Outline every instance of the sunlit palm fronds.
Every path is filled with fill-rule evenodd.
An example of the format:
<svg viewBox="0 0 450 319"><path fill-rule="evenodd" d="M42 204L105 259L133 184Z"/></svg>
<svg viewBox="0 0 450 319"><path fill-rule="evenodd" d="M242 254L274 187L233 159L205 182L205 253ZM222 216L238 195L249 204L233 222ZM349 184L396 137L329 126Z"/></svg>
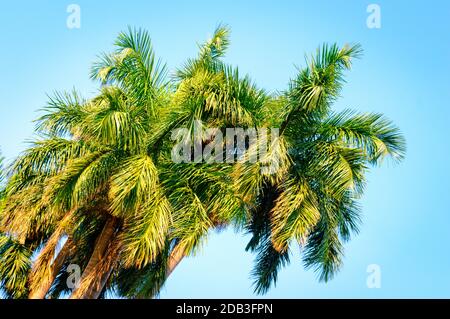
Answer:
<svg viewBox="0 0 450 319"><path fill-rule="evenodd" d="M300 246L305 267L315 269L320 280L329 281L341 267L344 245L358 229L360 222L360 209L357 201L363 194L366 173L370 165L377 165L385 158L404 159L405 141L398 128L382 115L374 113L334 112L332 108L345 83L344 73L362 53L360 46L322 45L284 92L270 94L222 60L229 46L229 28L219 25L211 38L200 46L198 55L188 61L169 79L165 66L156 57L149 34L144 30L130 28L118 36L113 53L104 53L91 69L91 77L102 85L94 97L85 100L76 91L54 93L37 122L36 133L40 136L9 167L0 205L0 284L12 298L34 296L57 298L69 293L67 268L74 263L83 269L81 286L71 293L73 298L105 297L112 291L127 298L149 298L157 295L170 274L183 257L194 255L205 242L211 230L232 227L252 235L246 249L256 253L255 266L252 272L256 293L265 293L276 283L279 271L289 263L292 245ZM198 142L192 134L197 126L225 134L228 129L268 129L266 139L260 131L257 136L265 143L246 143L242 154L228 154L226 137L219 145L218 155L231 156L236 160L224 163L210 162L174 163L171 158L174 144L172 133L176 128L186 128L190 134L182 140L208 146L212 136L201 135ZM37 256L33 263L30 257L34 252Z"/></svg>

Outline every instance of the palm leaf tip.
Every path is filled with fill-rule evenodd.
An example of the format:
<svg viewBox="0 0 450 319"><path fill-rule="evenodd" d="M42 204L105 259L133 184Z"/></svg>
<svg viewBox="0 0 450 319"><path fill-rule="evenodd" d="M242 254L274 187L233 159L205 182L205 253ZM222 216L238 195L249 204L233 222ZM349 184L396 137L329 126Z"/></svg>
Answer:
<svg viewBox="0 0 450 319"><path fill-rule="evenodd" d="M228 48L230 43L229 38L230 34L230 30L228 26L224 25L218 25L215 30L212 37L204 43L201 47L200 53L201 57L206 58L217 59L224 56Z"/></svg>

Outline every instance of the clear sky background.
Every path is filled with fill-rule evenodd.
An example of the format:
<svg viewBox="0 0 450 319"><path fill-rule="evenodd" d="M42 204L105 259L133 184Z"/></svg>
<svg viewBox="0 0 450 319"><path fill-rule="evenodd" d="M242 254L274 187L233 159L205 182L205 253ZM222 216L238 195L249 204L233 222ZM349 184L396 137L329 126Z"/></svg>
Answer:
<svg viewBox="0 0 450 319"><path fill-rule="evenodd" d="M232 43L225 61L238 65L242 73L248 73L260 86L270 91L283 90L296 72L295 66L303 66L305 55L324 42L361 43L365 51L364 57L355 64L335 109L351 108L363 111L382 112L399 126L406 137L408 146L406 160L397 166L388 162L370 172L365 196L362 200L364 223L360 233L347 246L343 270L328 284L318 283L314 272L303 270L298 250L294 252L291 265L280 273L278 285L265 296L276 298L304 298L333 297L337 298L450 297L450 171L449 166L450 110L450 2L446 1L196 1L127 1L34 0L30 1L2 1L0 5L0 146L5 157L10 161L26 147L25 141L33 137L33 120L40 114L36 111L45 105L47 92L76 88L87 97L94 95L98 86L89 80L89 68L98 53L110 50L116 35L128 25L142 27L150 31L157 54L172 70L197 53L196 43L201 43L209 37L218 23L227 23L232 29ZM230 231L211 233L201 252L196 256L183 260L170 278L162 293L161 298L257 297L252 292L250 276L254 256L244 251L248 238ZM369 29L366 24L367 6L373 2L381 7L381 29ZM81 29L68 29L66 8L72 2L81 6ZM366 284L369 264L378 264L381 270L381 288L369 289Z"/></svg>

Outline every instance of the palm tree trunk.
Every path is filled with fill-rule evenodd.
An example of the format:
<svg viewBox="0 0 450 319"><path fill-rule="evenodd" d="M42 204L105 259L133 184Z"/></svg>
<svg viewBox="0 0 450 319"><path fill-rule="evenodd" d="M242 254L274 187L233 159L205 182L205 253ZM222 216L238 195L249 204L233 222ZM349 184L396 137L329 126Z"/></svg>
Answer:
<svg viewBox="0 0 450 319"><path fill-rule="evenodd" d="M96 241L94 249L89 261L81 277L79 285L73 292L69 299L97 299L102 291L111 273L115 263L115 258L119 252L118 242L115 239L116 230L118 225L118 220L114 217L110 217L106 222L102 231Z"/></svg>
<svg viewBox="0 0 450 319"><path fill-rule="evenodd" d="M64 216L59 225L55 230L40 253L34 264L29 277L30 285L30 292L28 296L29 299L43 299L46 295L63 264L73 246L72 239L69 237L56 258L54 258L56 248L64 234L64 229L67 223L71 220L74 210L71 210Z"/></svg>
<svg viewBox="0 0 450 319"><path fill-rule="evenodd" d="M169 257L166 270L166 280L174 270L185 256L184 249L178 244L176 244Z"/></svg>
<svg viewBox="0 0 450 319"><path fill-rule="evenodd" d="M54 281L65 261L70 254L71 250L74 248L74 244L71 238L69 238L61 249L57 256L52 263L48 272L46 272L45 277L40 280L37 286L32 287L28 297L30 299L44 299L51 287Z"/></svg>

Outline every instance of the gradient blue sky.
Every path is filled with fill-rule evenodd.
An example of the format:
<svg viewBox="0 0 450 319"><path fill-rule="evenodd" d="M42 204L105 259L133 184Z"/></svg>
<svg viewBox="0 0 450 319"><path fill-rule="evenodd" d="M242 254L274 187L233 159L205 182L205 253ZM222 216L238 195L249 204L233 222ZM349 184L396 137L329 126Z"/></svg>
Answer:
<svg viewBox="0 0 450 319"><path fill-rule="evenodd" d="M296 72L295 64L302 67L305 55L324 42L360 42L365 50L364 58L356 62L335 109L352 108L362 111L382 112L399 125L407 139L408 151L406 160L398 166L388 162L381 167L373 169L368 177L369 183L363 200L364 223L360 234L347 245L344 268L329 284L318 283L313 272L303 270L298 251L294 253L291 265L280 273L278 285L266 295L273 298L347 297L363 298L394 297L450 297L450 211L448 203L450 196L448 159L450 154L449 140L450 62L450 1L180 1L89 1L35 0L31 1L2 1L0 13L1 44L0 57L0 146L5 157L11 161L26 145L24 141L33 137L33 120L38 115L37 110L45 105L47 92L76 88L86 96L96 93L97 85L89 80L89 68L98 53L109 50L116 35L128 25L146 28L150 31L157 54L173 69L197 53L197 44L208 38L218 23L227 23L232 29L232 44L225 60L239 66L242 73L249 73L258 84L268 90L283 90ZM160 297L204 297L254 297L249 276L252 266L253 255L243 252L247 238L232 231L211 234L199 255L184 260L169 279ZM381 5L382 29L368 29L366 25L366 8L371 2ZM71 2L81 6L81 29L68 30L66 8ZM381 289L369 289L366 285L368 264L378 264L381 268Z"/></svg>

